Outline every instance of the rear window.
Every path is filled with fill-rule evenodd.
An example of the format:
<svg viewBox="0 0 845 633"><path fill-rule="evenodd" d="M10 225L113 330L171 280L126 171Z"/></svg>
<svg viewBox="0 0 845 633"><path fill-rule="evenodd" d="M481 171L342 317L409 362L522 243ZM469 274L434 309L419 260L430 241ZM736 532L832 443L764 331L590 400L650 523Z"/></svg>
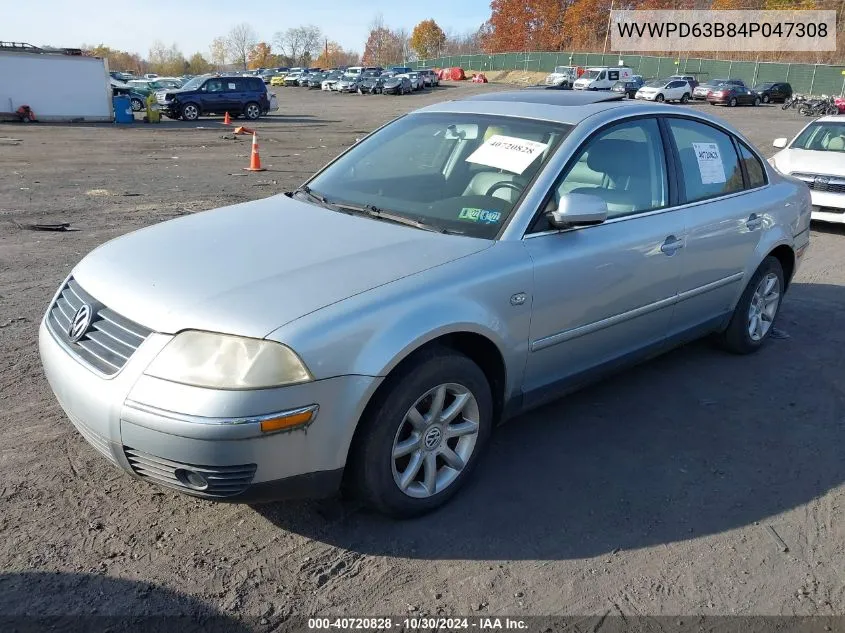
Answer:
<svg viewBox="0 0 845 633"><path fill-rule="evenodd" d="M667 120L679 154L687 203L741 191L744 185L738 158L730 136L726 133L711 126L686 119L672 118Z"/></svg>

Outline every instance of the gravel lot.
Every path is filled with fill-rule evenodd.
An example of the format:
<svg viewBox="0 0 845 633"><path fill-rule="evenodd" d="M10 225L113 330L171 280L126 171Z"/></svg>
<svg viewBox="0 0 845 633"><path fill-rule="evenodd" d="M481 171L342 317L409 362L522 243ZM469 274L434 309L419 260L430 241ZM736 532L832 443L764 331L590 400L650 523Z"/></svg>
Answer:
<svg viewBox="0 0 845 633"><path fill-rule="evenodd" d="M232 137L217 119L126 128L98 125L0 125L0 148L0 580L0 614L223 614L269 631L294 614L569 614L578 615L845 614L845 460L845 230L815 225L811 248L782 309L780 327L787 334L751 358L725 355L704 342L692 344L501 426L471 485L444 510L413 522L393 522L338 500L253 507L210 503L159 490L117 471L86 444L63 415L42 376L36 345L38 323L53 293L75 262L96 246L125 232L188 213L271 195L292 188L359 137L405 110L502 86L462 84L405 97L342 95L280 87L281 112L257 123L265 172L247 175L249 137ZM777 107L719 109L698 105L733 122L770 156L772 137L793 135L807 120ZM47 233L20 228L31 222L71 222L77 232ZM784 553L768 530L770 525L789 548Z"/></svg>

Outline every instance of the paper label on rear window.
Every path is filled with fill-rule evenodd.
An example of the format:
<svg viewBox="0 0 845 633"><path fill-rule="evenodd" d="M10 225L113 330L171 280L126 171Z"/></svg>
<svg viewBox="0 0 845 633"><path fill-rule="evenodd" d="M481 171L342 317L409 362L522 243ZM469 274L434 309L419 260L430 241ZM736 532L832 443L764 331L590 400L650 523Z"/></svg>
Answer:
<svg viewBox="0 0 845 633"><path fill-rule="evenodd" d="M715 143L693 143L693 149L696 155L702 184L709 184L722 183L726 182L726 178L723 164L718 145Z"/></svg>
<svg viewBox="0 0 845 633"><path fill-rule="evenodd" d="M500 135L493 135L488 139L474 152L465 161L509 171L516 174L522 174L541 153L547 148L547 144L515 137Z"/></svg>

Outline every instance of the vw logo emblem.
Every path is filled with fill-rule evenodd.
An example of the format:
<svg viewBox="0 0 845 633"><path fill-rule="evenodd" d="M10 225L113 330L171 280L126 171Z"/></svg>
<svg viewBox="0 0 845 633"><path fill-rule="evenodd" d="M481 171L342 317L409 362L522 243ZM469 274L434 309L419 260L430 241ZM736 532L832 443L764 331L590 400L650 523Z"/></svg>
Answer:
<svg viewBox="0 0 845 633"><path fill-rule="evenodd" d="M424 445L427 450L431 450L439 446L441 440L442 434L440 428L436 427L431 427L427 432L424 437Z"/></svg>
<svg viewBox="0 0 845 633"><path fill-rule="evenodd" d="M88 304L83 304L76 312L67 331L68 336L71 342L77 342L84 336L91 324L93 313L92 309Z"/></svg>

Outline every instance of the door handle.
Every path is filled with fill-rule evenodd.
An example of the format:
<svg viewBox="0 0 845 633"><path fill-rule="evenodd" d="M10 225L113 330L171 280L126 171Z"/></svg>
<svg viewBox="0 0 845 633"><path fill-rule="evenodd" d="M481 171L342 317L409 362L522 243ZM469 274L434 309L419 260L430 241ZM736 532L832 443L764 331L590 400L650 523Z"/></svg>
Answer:
<svg viewBox="0 0 845 633"><path fill-rule="evenodd" d="M746 225L749 230L755 230L761 227L763 222L763 218L759 216L755 213L752 213L746 221Z"/></svg>
<svg viewBox="0 0 845 633"><path fill-rule="evenodd" d="M662 252L668 256L674 255L679 249L683 248L684 244L683 239L677 239L674 235L670 235L664 241L660 248L661 252Z"/></svg>

